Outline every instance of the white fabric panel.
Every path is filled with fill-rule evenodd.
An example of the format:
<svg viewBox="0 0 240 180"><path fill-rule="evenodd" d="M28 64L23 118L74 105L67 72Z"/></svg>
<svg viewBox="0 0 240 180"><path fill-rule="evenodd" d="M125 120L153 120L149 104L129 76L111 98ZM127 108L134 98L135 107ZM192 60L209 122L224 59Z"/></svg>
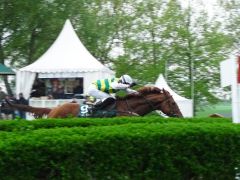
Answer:
<svg viewBox="0 0 240 180"><path fill-rule="evenodd" d="M160 74L155 84L155 86L159 88L163 88L168 91L169 91L169 92L172 96L178 105L184 117L193 117L193 101L190 99L188 99L179 95L172 90L167 83L164 78L162 74Z"/></svg>
<svg viewBox="0 0 240 180"><path fill-rule="evenodd" d="M220 71L221 83L221 87L225 87L233 84L234 82L235 84L236 79L234 78L237 71L237 63L236 59L232 59L234 58L220 62Z"/></svg>
<svg viewBox="0 0 240 180"><path fill-rule="evenodd" d="M34 80L36 76L36 73L31 72L17 71L16 80L16 94L18 97L19 93L23 93L23 94L25 98L29 98L33 83L34 83Z"/></svg>
<svg viewBox="0 0 240 180"><path fill-rule="evenodd" d="M40 72L38 76L40 78L57 78L55 77L62 78L70 78L83 77L83 74L93 74L95 73L102 74L101 71L85 71L71 72L67 72L61 71L63 72L58 72L52 73L54 72L50 73L46 73ZM113 74L112 75L115 73L107 73L109 75Z"/></svg>
<svg viewBox="0 0 240 180"><path fill-rule="evenodd" d="M189 100L175 100L178 105L180 110L182 113L184 117L193 117L193 103L191 99L187 99Z"/></svg>

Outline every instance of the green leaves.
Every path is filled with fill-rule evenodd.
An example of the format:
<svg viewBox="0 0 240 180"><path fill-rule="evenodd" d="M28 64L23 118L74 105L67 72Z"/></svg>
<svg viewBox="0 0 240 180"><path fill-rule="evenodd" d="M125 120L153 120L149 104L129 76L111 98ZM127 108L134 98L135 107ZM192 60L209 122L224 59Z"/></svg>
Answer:
<svg viewBox="0 0 240 180"><path fill-rule="evenodd" d="M32 130L25 129L19 129L13 132L0 132L0 173L6 179L79 179L120 179L170 179L178 177L180 179L193 179L223 177L226 179L233 179L235 168L239 166L239 146L240 148L239 134L240 130L238 125L232 124L229 119L217 118L196 119L192 118L186 119L151 117L144 118L134 117L124 117L124 118L68 119L61 119L26 121L12 121L17 127L33 125ZM2 130L3 125L12 127L11 121L0 122L0 127Z"/></svg>

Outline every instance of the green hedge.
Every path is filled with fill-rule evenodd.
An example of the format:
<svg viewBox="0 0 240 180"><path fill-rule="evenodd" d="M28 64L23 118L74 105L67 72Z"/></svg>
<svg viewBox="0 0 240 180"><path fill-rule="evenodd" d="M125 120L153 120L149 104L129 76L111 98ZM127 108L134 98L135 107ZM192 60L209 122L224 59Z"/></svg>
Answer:
<svg viewBox="0 0 240 180"><path fill-rule="evenodd" d="M104 123L104 119L99 119L92 120L93 125L86 127L63 127L25 131L4 132L0 133L0 171L1 179L95 179L185 179L235 179L240 167L240 126L236 124L232 124L229 120L217 119L204 120L198 119L189 119L185 121L174 119L167 119L149 123L142 122L134 123L134 120L124 119L129 123L119 123L120 119L105 119L106 122L112 122L107 125ZM95 121L103 122L104 126L97 126ZM51 121L45 121L46 124Z"/></svg>
<svg viewBox="0 0 240 180"><path fill-rule="evenodd" d="M5 131L26 131L39 129L44 128L49 129L47 128L69 127L79 127L100 126L110 126L123 124L136 123L168 123L172 122L197 123L201 123L205 122L212 123L231 123L231 120L228 118L187 118L183 119L175 118L162 118L158 116L150 116L146 117L127 117L105 118L79 118L57 119L43 119L30 121L22 120L0 120L0 132Z"/></svg>

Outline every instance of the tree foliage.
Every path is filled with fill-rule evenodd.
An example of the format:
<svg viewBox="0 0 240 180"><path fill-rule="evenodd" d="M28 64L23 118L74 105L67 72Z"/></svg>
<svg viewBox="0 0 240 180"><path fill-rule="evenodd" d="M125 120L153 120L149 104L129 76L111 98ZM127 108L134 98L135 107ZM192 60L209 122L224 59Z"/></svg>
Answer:
<svg viewBox="0 0 240 180"><path fill-rule="evenodd" d="M219 62L225 59L229 53L233 41L233 37L223 31L223 22L213 21L210 22L206 12L201 12L196 15L195 9L190 6L184 9L178 0L150 0L146 1L136 0L116 0L112 1L106 0L43 0L35 1L27 0L23 1L1 0L0 7L0 62L4 63L9 62L14 68L19 68L24 66L33 62L50 47L59 33L66 19L70 19L80 39L90 52L100 61L114 70L115 70L117 75L128 73L137 79L140 85L150 84L154 84L159 74L163 73L171 87L180 94L188 98L194 99L195 105L195 109L206 103L216 103L218 98L214 95L219 87ZM115 47L122 49L123 53L116 56L111 55ZM239 33L232 28L230 32ZM231 23L237 25L237 19ZM236 17L240 17L236 13Z"/></svg>

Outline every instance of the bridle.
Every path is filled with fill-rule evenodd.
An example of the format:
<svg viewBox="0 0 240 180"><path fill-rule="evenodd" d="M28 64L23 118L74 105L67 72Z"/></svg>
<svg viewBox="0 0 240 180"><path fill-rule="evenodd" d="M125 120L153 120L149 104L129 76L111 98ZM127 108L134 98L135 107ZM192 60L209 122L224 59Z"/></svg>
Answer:
<svg viewBox="0 0 240 180"><path fill-rule="evenodd" d="M159 109L156 107L160 107L160 109L164 109L162 108L163 104L163 103L167 102L171 97L172 99L172 95L167 95L167 97L160 102L157 106L153 105L154 103L150 100L149 100L143 96L141 94L141 97L148 103L151 108L152 111L155 110ZM173 109L174 109L171 104L171 102L169 102L170 110L171 110L169 114L166 115L173 117L177 117L179 115L175 114L175 113Z"/></svg>
<svg viewBox="0 0 240 180"><path fill-rule="evenodd" d="M142 98L143 98L146 103L147 104L148 104L151 110L152 111L157 110L160 105L161 110L162 109L162 105L171 98L172 98L172 95L169 95L156 106L155 104L154 106L154 102L148 99L144 96L140 94L138 95ZM175 108L172 108L171 104L170 107L171 110L168 116L175 117L176 117L179 115L175 114L176 113L172 110ZM128 102L127 103L127 99L126 102L128 109L133 110L132 106L131 108L130 106Z"/></svg>
<svg viewBox="0 0 240 180"><path fill-rule="evenodd" d="M170 108L170 112L168 116L173 117L178 117L177 113L176 115L173 107L171 104L171 102L168 102L168 104ZM163 103L167 101L171 98L172 98L172 95L168 95L161 103L160 101L160 105L159 105L162 110L163 108L162 107Z"/></svg>

